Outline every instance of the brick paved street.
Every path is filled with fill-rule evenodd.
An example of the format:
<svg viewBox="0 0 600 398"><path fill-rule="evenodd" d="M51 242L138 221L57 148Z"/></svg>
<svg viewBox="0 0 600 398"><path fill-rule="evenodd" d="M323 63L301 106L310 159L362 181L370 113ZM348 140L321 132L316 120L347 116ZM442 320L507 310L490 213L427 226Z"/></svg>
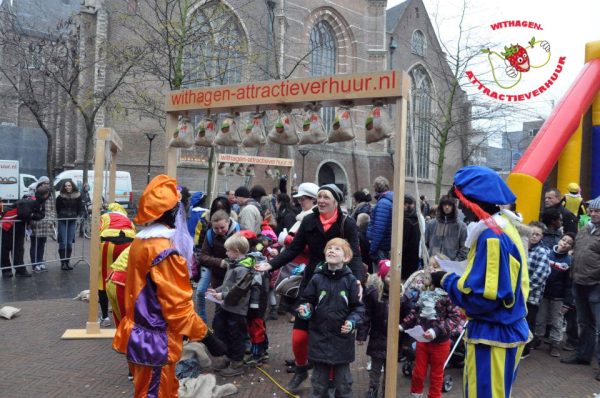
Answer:
<svg viewBox="0 0 600 398"><path fill-rule="evenodd" d="M21 313L13 320L0 319L0 334L2 338L2 349L0 353L0 396L5 398L30 397L99 397L132 396L132 385L127 379L124 358L110 349L110 340L61 340L60 337L66 328L84 328L88 303L66 299L46 299L33 301L7 303L22 309ZM600 382L593 380L596 370L588 366L561 365L558 360L549 356L547 352L535 351L531 357L523 361L513 397L591 397L600 391ZM284 371L283 360L290 356L290 324L281 317L279 321L269 322L269 337L272 343L270 363L264 368L284 385L291 377ZM248 369L246 375L234 380L241 389L236 397L285 397L283 393L255 369ZM366 361L363 346L358 348L359 355L352 368L355 380L354 396L363 397L366 389L368 377L364 368ZM450 374L455 378L455 388L443 397L452 398L461 396L459 369L451 369ZM409 379L399 374L398 383L398 397L408 397ZM0 281L0 289L4 288L6 283L18 285L23 279ZM302 393L303 398L308 395L308 382ZM37 274L33 279L41 278Z"/></svg>

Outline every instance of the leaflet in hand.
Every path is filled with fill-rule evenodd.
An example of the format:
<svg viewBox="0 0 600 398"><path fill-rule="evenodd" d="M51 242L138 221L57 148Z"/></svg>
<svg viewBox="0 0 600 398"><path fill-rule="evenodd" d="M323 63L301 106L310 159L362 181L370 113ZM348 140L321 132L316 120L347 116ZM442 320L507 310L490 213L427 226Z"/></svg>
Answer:
<svg viewBox="0 0 600 398"><path fill-rule="evenodd" d="M424 337L425 330L419 325L416 326L410 329L405 330L405 334L406 333L417 341L420 342L426 342L430 341L428 340Z"/></svg>
<svg viewBox="0 0 600 398"><path fill-rule="evenodd" d="M435 258L437 262L442 269L447 272L451 272L455 273L459 276L463 274L466 268L467 264L467 260L461 261L454 261L441 259L436 256Z"/></svg>
<svg viewBox="0 0 600 398"><path fill-rule="evenodd" d="M206 294L205 296L206 300L216 303L220 305L223 304L223 300L220 300L218 299L214 296L210 294Z"/></svg>

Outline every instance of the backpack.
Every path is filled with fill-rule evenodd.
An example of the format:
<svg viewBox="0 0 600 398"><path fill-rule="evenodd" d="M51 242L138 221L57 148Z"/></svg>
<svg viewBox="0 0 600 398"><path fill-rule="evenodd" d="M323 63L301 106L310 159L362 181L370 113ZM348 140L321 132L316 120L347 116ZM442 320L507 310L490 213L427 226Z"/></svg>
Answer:
<svg viewBox="0 0 600 398"><path fill-rule="evenodd" d="M15 205L17 212L17 218L22 221L29 221L34 213L36 202L35 198L24 198L17 201Z"/></svg>
<svg viewBox="0 0 600 398"><path fill-rule="evenodd" d="M228 306L233 306L237 305L242 298L247 295L251 287L254 278L255 272L254 270L250 269L244 276L241 280L236 283L230 290L224 299L224 303Z"/></svg>

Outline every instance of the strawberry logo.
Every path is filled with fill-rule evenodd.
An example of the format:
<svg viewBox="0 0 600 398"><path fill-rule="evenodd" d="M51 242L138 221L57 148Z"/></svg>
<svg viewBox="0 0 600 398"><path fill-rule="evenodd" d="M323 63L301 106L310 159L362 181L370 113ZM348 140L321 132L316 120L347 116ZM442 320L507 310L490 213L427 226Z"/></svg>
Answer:
<svg viewBox="0 0 600 398"><path fill-rule="evenodd" d="M529 71L530 67L529 58L528 54L525 48L518 44L514 45L511 44L509 47L505 46L504 50L501 54L509 64L513 67L519 72L525 72ZM534 41L533 37L531 41Z"/></svg>

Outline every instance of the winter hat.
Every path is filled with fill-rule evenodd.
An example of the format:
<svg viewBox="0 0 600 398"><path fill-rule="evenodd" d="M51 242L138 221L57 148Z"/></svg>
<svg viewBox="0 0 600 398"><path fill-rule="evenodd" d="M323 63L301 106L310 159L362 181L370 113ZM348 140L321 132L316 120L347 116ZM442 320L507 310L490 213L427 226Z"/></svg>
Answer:
<svg viewBox="0 0 600 398"><path fill-rule="evenodd" d="M415 198L410 194L405 194L404 197L404 203L407 204L414 204L415 202Z"/></svg>
<svg viewBox="0 0 600 398"><path fill-rule="evenodd" d="M298 198L304 196L314 198L316 198L318 193L319 189L318 185L315 184L310 182L304 182L306 183L301 183L298 187L298 192L292 196L296 198Z"/></svg>
<svg viewBox="0 0 600 398"><path fill-rule="evenodd" d="M381 259L378 264L379 268L378 275L381 279L384 279L389 272L391 268L391 263L389 259Z"/></svg>
<svg viewBox="0 0 600 398"><path fill-rule="evenodd" d="M201 191L199 191L192 194L190 202L190 205L193 207L199 205L202 200L206 195Z"/></svg>
<svg viewBox="0 0 600 398"><path fill-rule="evenodd" d="M600 196L598 196L598 197L588 202L588 208L591 209L600 209Z"/></svg>
<svg viewBox="0 0 600 398"><path fill-rule="evenodd" d="M45 176L43 176L38 179L36 187L41 185L42 183L46 183L50 184L50 182L49 177Z"/></svg>
<svg viewBox="0 0 600 398"><path fill-rule="evenodd" d="M245 237L249 241L257 238L257 236L255 232L250 230L240 230L238 233Z"/></svg>
<svg viewBox="0 0 600 398"><path fill-rule="evenodd" d="M250 198L250 191L245 186L241 186L235 190L234 195L237 197L246 198Z"/></svg>
<svg viewBox="0 0 600 398"><path fill-rule="evenodd" d="M499 205L507 205L516 202L516 197L499 175L491 169L483 166L476 166L472 165L463 167L457 171L454 177L454 186L459 189L464 196L484 202Z"/></svg>
<svg viewBox="0 0 600 398"><path fill-rule="evenodd" d="M181 198L181 195L177 188L176 180L166 175L162 174L157 176L148 184L139 201L138 211L133 221L138 224L145 224L158 219L166 212L174 208Z"/></svg>
<svg viewBox="0 0 600 398"><path fill-rule="evenodd" d="M573 194L577 194L580 192L580 188L578 184L574 182L568 184L568 191Z"/></svg>
<svg viewBox="0 0 600 398"><path fill-rule="evenodd" d="M343 202L344 195L343 194L341 190L334 184L327 184L325 185L324 185L319 188L319 192L324 190L330 192L335 200L339 203Z"/></svg>
<svg viewBox="0 0 600 398"><path fill-rule="evenodd" d="M264 237L268 238L273 242L277 242L277 237L273 230L271 229L264 229L261 231L261 235Z"/></svg>

